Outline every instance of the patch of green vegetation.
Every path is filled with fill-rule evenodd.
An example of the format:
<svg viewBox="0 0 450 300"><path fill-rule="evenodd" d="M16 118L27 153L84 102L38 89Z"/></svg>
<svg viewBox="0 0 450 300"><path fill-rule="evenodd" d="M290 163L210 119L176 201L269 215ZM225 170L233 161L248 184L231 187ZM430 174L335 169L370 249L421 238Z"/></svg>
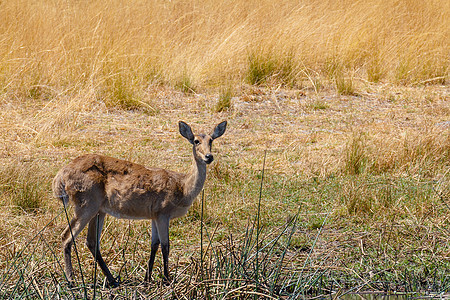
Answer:
<svg viewBox="0 0 450 300"><path fill-rule="evenodd" d="M132 81L132 77L126 79L124 74L119 74L106 79L105 83L104 88L101 92L100 97L108 107L112 107L121 109L126 110L139 110L147 113L151 115L159 113L159 111L147 103L143 101L139 95L138 89Z"/></svg>
<svg viewBox="0 0 450 300"><path fill-rule="evenodd" d="M14 210L32 213L39 211L42 207L46 197L48 195L49 179L47 175L43 175L40 169L35 166L30 164L19 163L3 166L0 172L0 189L3 193L2 198L9 199L10 203Z"/></svg>
<svg viewBox="0 0 450 300"><path fill-rule="evenodd" d="M311 78L311 83L316 93L317 93L322 90L324 89L324 85L319 77L313 77L315 78Z"/></svg>
<svg viewBox="0 0 450 300"><path fill-rule="evenodd" d="M292 53L275 55L274 52L269 52L265 53L254 51L248 55L248 65L245 79L249 84L256 85L260 85L269 82L280 83L284 85L293 85L295 82L295 76L296 62Z"/></svg>
<svg viewBox="0 0 450 300"><path fill-rule="evenodd" d="M308 224L308 228L312 230L319 229L324 225L325 218L321 216L313 216L309 218Z"/></svg>
<svg viewBox="0 0 450 300"><path fill-rule="evenodd" d="M11 191L12 203L19 211L23 210L27 212L37 212L42 206L43 200L45 193L43 186L38 183L34 182L30 182L25 180L22 180L13 184Z"/></svg>
<svg viewBox="0 0 450 300"><path fill-rule="evenodd" d="M394 79L397 83L402 84L406 84L410 81L411 75L412 66L411 65L411 61L408 59L401 59L395 69L394 75Z"/></svg>
<svg viewBox="0 0 450 300"><path fill-rule="evenodd" d="M196 93L196 88L190 76L185 72L181 77L175 84L175 88L181 91L186 94L191 94Z"/></svg>
<svg viewBox="0 0 450 300"><path fill-rule="evenodd" d="M353 79L344 77L345 76L341 74L337 74L334 79L336 87L337 93L340 95L355 95L355 90L353 84Z"/></svg>
<svg viewBox="0 0 450 300"><path fill-rule="evenodd" d="M372 58L369 62L366 70L367 74L368 81L375 83L378 83L384 76L384 72L383 70L381 61L377 58Z"/></svg>
<svg viewBox="0 0 450 300"><path fill-rule="evenodd" d="M275 174L265 174L264 184L262 194L261 219L262 223L272 226L281 226L288 215L292 216L298 212L313 216L303 218L304 224L310 229L315 229L321 226L326 214L330 212L333 216L326 225L334 222L338 224L355 221L362 225L370 225L387 220L401 221L406 219L419 217L428 222L434 220L439 213L432 207L440 206L438 194L434 190L434 185L427 182L418 182L412 178L399 178L386 174L380 174L361 171L361 160L356 153L352 163L351 172L344 170L332 177L307 180L301 177L287 177ZM208 216L225 223L233 219L238 223L245 222L247 216L256 214L260 178L239 174L231 173L227 174L227 179L218 177L210 184L209 197L215 200L208 203ZM227 213L222 213L220 207L230 207L229 199L243 199L243 204L235 210L232 218ZM233 183L234 188L230 190L228 184L221 184L222 179Z"/></svg>
<svg viewBox="0 0 450 300"><path fill-rule="evenodd" d="M334 82L336 90L339 95L356 95L353 83L353 78L347 75L351 69L347 64L337 57L333 57L335 58L328 59L325 66L325 71L328 77Z"/></svg>
<svg viewBox="0 0 450 300"><path fill-rule="evenodd" d="M344 172L351 175L356 175L360 174L364 171L367 164L366 145L365 137L363 133L354 133L348 142L345 149Z"/></svg>
<svg viewBox="0 0 450 300"><path fill-rule="evenodd" d="M295 234L297 235L293 235L289 241L289 245L291 249L294 249L298 251L307 251L311 250L312 244L312 240L309 239L309 237L303 234Z"/></svg>
<svg viewBox="0 0 450 300"><path fill-rule="evenodd" d="M135 92L130 84L125 79L118 75L118 76L112 78L107 81L107 97L104 102L109 106L116 107L126 110L132 110L139 109L141 106L140 102Z"/></svg>
<svg viewBox="0 0 450 300"><path fill-rule="evenodd" d="M275 71L275 62L269 58L264 57L260 54L253 53L248 56L248 66L246 78L247 82L253 85L258 85L264 83Z"/></svg>
<svg viewBox="0 0 450 300"><path fill-rule="evenodd" d="M310 104L311 109L316 110L324 110L329 108L329 106L324 100L320 99L317 99Z"/></svg>
<svg viewBox="0 0 450 300"><path fill-rule="evenodd" d="M32 85L28 90L28 97L35 100L44 98L48 98L49 95L44 87L40 85Z"/></svg>
<svg viewBox="0 0 450 300"><path fill-rule="evenodd" d="M214 111L215 112L219 112L226 111L230 109L232 105L231 101L233 94L232 89L230 88L228 88L224 90L219 94L219 99L215 106Z"/></svg>

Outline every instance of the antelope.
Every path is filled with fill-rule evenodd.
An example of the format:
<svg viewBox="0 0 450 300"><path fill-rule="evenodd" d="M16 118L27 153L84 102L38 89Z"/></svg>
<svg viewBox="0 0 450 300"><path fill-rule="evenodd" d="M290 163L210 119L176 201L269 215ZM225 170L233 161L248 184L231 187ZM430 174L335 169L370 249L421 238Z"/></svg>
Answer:
<svg viewBox="0 0 450 300"><path fill-rule="evenodd" d="M74 284L71 256L71 249L75 239L87 224L88 226L86 244L107 279L110 286L115 287L119 285L118 281L113 277L100 252L100 237L106 213L116 218L133 219L152 219L151 252L145 276L145 283L150 281L156 253L160 244L163 258L163 282L170 283L168 266L169 252L169 220L185 215L204 185L206 177L206 165L212 163L214 158L211 152L212 141L223 135L226 129L227 122L223 121L216 126L211 134L194 134L190 126L184 122L179 121L179 133L193 145L193 161L189 172L185 174L159 168L147 168L141 165L127 161L96 154L88 154L78 157L59 170L53 181L53 190L54 196L63 202L65 208L69 202L74 206L74 215L62 234L62 242L64 259L65 273L70 287Z"/></svg>

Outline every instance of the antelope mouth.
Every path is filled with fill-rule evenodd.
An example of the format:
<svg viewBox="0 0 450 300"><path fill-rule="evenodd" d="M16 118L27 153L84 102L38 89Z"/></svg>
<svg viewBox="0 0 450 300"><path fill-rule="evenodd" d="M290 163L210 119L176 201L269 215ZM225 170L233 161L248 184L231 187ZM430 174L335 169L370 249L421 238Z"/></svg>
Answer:
<svg viewBox="0 0 450 300"><path fill-rule="evenodd" d="M211 155L210 157L206 157L204 160L206 164L209 164L213 162L214 159Z"/></svg>

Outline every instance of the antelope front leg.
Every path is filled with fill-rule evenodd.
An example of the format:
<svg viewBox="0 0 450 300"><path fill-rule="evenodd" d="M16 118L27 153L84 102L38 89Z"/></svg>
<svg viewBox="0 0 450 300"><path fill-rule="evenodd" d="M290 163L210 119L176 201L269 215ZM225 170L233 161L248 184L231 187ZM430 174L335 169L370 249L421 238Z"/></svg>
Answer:
<svg viewBox="0 0 450 300"><path fill-rule="evenodd" d="M170 249L169 240L169 217L163 216L157 219L155 223L158 230L158 233L161 245L163 259L164 275L163 280L165 283L169 283L170 281L168 269L169 257L169 247Z"/></svg>
<svg viewBox="0 0 450 300"><path fill-rule="evenodd" d="M152 221L152 233L151 240L152 238L151 247L151 253L150 258L148 262L148 266L145 277L144 281L148 283L151 279L151 276L154 263L157 250L158 250L160 244L160 240L158 231L156 223L153 219Z"/></svg>

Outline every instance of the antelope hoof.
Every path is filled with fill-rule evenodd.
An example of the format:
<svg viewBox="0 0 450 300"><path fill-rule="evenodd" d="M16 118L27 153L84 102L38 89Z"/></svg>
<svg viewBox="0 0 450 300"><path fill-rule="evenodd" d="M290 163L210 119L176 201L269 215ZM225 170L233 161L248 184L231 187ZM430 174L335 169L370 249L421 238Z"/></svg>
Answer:
<svg viewBox="0 0 450 300"><path fill-rule="evenodd" d="M171 286L169 285L173 282L172 281L170 278L164 277L163 277L162 281L163 285L167 286Z"/></svg>
<svg viewBox="0 0 450 300"><path fill-rule="evenodd" d="M74 281L70 280L68 280L68 288L71 289L75 287Z"/></svg>
<svg viewBox="0 0 450 300"><path fill-rule="evenodd" d="M116 281L116 279L111 280L113 281L108 281L107 287L110 288L117 288L120 284L120 277L118 277Z"/></svg>

